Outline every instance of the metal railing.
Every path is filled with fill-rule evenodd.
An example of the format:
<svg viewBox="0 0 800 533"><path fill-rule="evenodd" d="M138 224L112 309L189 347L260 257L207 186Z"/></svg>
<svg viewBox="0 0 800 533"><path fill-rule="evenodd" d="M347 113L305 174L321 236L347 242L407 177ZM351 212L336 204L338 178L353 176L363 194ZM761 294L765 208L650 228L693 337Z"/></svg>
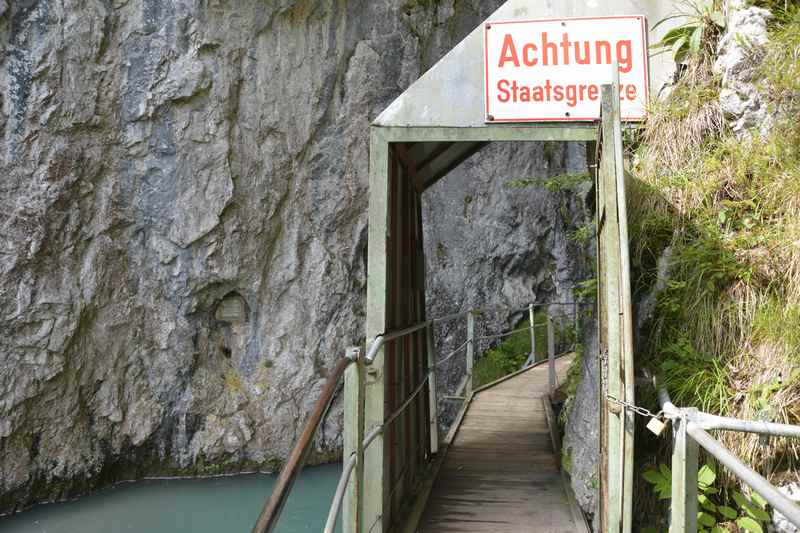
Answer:
<svg viewBox="0 0 800 533"><path fill-rule="evenodd" d="M472 374L476 341L501 339L520 332L530 331L532 344L531 355L522 368L534 363L535 357L535 328L546 327L548 331L548 351L550 394L554 392L556 385L555 362L555 348L553 319L568 315L551 316L548 312L546 324L534 324L534 308L555 305L574 305L576 310L572 317L576 326L576 339L578 319L577 308L582 305L595 305L588 303L545 302L518 309L477 309L433 319L392 332L376 336L368 348L364 361L368 365L373 363L384 344L427 328L429 350L433 344L433 327L436 323L467 317L467 340L432 365L421 382L401 406L396 409L382 424L373 428L362 441L362 450L368 448L374 441L412 402L423 389L426 384L432 381L431 385L435 390L435 373L437 368L466 348L466 362L467 372L464 379L457 389L456 394L465 392L468 396L472 391ZM520 312L525 310L529 311L531 319L528 327L492 335L475 336L475 317L490 311ZM352 473L357 465L357 452L353 452L344 463L342 473L330 509L324 530L325 533L333 533L342 506L345 493ZM435 420L437 415L435 409L431 409L432 423L432 431L438 431L438 425ZM435 406L436 391L432 389L431 395Z"/></svg>
<svg viewBox="0 0 800 533"><path fill-rule="evenodd" d="M721 430L800 438L800 426L766 422L741 420L704 413L694 408L679 408L672 404L666 388L659 387L659 401L664 416L673 423L672 483L671 525L670 533L693 533L697 531L698 497L698 456L700 446L768 502L773 508L785 516L794 525L800 528L800 507L780 492L762 476L748 467L711 435L706 430Z"/></svg>
<svg viewBox="0 0 800 533"><path fill-rule="evenodd" d="M355 361L354 353L350 352L347 357L340 359L330 375L299 440L292 451L284 467L274 488L270 499L265 505L253 529L253 533L271 533L277 525L278 520L296 479L305 464L313 443L314 436L325 417L327 411L331 404L340 381L344 375L346 368Z"/></svg>
<svg viewBox="0 0 800 533"><path fill-rule="evenodd" d="M588 303L564 302L543 302L516 309L502 308L474 309L429 320L398 330L381 334L375 337L363 356L360 348L349 348L347 356L340 360L329 377L299 440L295 446L282 470L270 499L264 506L252 533L271 533L275 527L294 483L305 463L313 443L313 439L333 399L336 390L348 366L362 357L366 367L372 364L386 343L427 329L428 351L433 352L433 328L436 324L467 317L467 340L443 357L429 365L428 371L412 393L379 425L372 428L365 435L360 447L362 453L400 416L425 388L430 383L431 405L436 406L436 369L459 353L466 349L466 374L457 392L471 394L472 390L472 376L476 342L483 340L495 340L530 330L532 347L528 360L523 365L523 369L535 361L536 347L535 328L547 327L547 334L550 393L554 392L556 382L555 369L555 351L554 319L574 318L577 338L578 306L595 304ZM527 327L492 335L475 336L475 318L483 314L496 311L512 313L525 311L529 311L530 323ZM334 531L350 479L356 467L359 453L354 452L343 462L343 470L334 495L324 530L329 533ZM565 314L551 316L548 312L545 324L535 324L535 308L555 306L575 306L572 318ZM437 412L434 407L431 411L431 431L435 433L438 442ZM436 446L432 446L432 452L436 454Z"/></svg>

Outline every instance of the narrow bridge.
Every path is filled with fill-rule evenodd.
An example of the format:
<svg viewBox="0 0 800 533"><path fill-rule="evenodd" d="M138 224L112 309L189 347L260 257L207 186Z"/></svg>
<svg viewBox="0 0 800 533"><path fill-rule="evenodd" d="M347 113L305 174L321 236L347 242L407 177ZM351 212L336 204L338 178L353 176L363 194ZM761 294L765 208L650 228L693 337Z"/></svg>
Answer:
<svg viewBox="0 0 800 533"><path fill-rule="evenodd" d="M448 449L431 491L419 528L421 532L466 532L470 531L570 533L587 530L561 474L557 430L548 395L548 365L538 364L475 391L461 419L451 432ZM562 380L575 355L570 354L555 360L555 380Z"/></svg>

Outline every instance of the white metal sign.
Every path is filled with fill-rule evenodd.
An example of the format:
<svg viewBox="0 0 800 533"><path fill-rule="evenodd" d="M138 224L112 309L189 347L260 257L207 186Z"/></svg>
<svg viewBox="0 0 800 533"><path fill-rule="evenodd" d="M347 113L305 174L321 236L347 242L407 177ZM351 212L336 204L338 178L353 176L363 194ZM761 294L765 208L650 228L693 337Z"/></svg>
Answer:
<svg viewBox="0 0 800 533"><path fill-rule="evenodd" d="M615 60L619 65L622 120L640 120L645 118L649 87L646 23L644 16L620 16L533 20L490 21L485 24L485 44L486 122L586 121L599 119L601 85L612 82L612 64Z"/></svg>

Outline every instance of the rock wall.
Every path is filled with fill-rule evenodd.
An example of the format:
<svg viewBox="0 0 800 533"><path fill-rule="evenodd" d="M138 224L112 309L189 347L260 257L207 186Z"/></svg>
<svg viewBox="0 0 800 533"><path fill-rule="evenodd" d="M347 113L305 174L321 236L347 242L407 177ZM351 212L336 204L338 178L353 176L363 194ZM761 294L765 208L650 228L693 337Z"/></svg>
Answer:
<svg viewBox="0 0 800 533"><path fill-rule="evenodd" d="M498 0L419 2L408 0L85 0L0 2L0 155L2 217L0 239L0 513L39 501L72 495L110 481L156 473L207 473L274 466L288 453L331 365L347 346L363 337L366 233L368 123L399 93L502 2ZM505 163L511 153L501 148L464 167L457 179L493 193L459 209L478 231L472 241L449 238L448 263L431 285L434 312L455 305L527 299L568 285L569 264L546 196L501 194L486 169ZM333 410L318 441L318 461L334 456L341 446L341 412ZM427 213L437 213L465 200L442 191L432 193ZM541 152L517 152L521 170L535 170ZM444 221L429 234L429 247L458 229ZM552 257L538 263L527 255L547 249ZM554 281L536 268L556 264ZM484 284L484 292L471 300L466 297ZM494 262L479 261L487 249Z"/></svg>
<svg viewBox="0 0 800 533"><path fill-rule="evenodd" d="M764 82L759 78L758 69L761 64L769 38L767 24L773 17L772 13L765 9L750 6L743 0L729 0L725 2L727 24L716 51L716 57L713 67L714 74L721 78L720 105L727 121L735 134L740 138L749 137L751 130L757 129L763 138L774 126L776 109L769 109L767 98L761 93L764 89L759 85Z"/></svg>

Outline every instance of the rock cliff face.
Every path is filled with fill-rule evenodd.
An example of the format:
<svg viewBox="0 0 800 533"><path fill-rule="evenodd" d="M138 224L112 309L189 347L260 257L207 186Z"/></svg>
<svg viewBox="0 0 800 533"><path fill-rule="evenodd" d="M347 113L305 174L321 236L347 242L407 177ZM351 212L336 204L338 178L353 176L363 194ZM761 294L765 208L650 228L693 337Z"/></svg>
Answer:
<svg viewBox="0 0 800 533"><path fill-rule="evenodd" d="M0 2L0 136L0 197L4 213L0 228L0 512L72 494L112 480L162 472L206 473L272 465L286 455L333 361L363 334L366 235L368 123L405 87L500 4L501 0L460 2L279 0L85 0ZM555 294L572 278L563 232L558 234L551 195L531 191L520 197L501 193L488 171L510 158L509 148L498 148L460 170L459 179L491 193L468 205L449 188L430 193L429 214L451 209L465 217L478 232L472 242L438 236L458 231L445 221L428 235L429 257L436 257L437 243L447 241L446 265L432 266L433 311ZM319 460L335 455L341 445L340 412L333 410L319 440ZM543 153L518 151L519 171L534 171ZM539 264L529 256L545 251L552 257ZM475 261L488 249L494 262ZM564 156L548 172L568 163Z"/></svg>
<svg viewBox="0 0 800 533"><path fill-rule="evenodd" d="M750 130L757 129L763 137L773 128L776 109L770 110L766 100L760 92L758 70L764 56L766 44L769 40L767 27L768 21L774 17L769 10L750 6L742 0L728 0L725 4L727 15L727 26L718 46L716 58L713 69L715 74L721 77L720 105L727 121L739 138L750 137Z"/></svg>

